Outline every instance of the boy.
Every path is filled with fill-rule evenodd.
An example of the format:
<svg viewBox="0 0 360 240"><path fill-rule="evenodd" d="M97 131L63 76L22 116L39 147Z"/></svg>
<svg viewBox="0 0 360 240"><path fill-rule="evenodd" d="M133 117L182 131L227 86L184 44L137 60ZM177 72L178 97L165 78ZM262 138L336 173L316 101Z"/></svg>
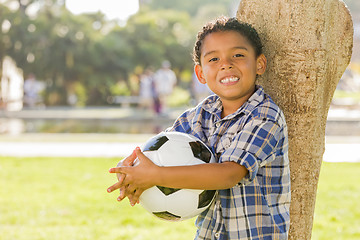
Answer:
<svg viewBox="0 0 360 240"><path fill-rule="evenodd" d="M199 215L196 222L198 228L195 239L287 239L289 226L290 186L290 176L288 154L287 128L283 113L260 86L255 85L256 76L264 73L266 68L266 59L262 52L262 46L258 34L250 25L238 22L235 18L222 17L208 24L199 32L194 49L195 72L200 82L207 85L215 94L206 99L196 107L183 113L168 131L178 131L192 134L200 139L211 148L217 159L217 163L177 167L158 167L143 155L139 148L135 149L132 155L125 160L125 166L110 169L110 173L122 173L119 182L108 188L108 193L120 188L119 201L127 196L133 206L143 191L155 185L178 188L218 190L217 197L208 210ZM130 166L137 156L140 163L136 166Z"/></svg>

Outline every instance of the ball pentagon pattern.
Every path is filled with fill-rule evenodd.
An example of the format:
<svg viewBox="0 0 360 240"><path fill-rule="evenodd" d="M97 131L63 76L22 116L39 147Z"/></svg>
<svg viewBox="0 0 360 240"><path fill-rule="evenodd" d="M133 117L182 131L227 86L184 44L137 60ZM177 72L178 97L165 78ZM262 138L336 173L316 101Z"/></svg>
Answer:
<svg viewBox="0 0 360 240"><path fill-rule="evenodd" d="M162 219L172 221L179 221L191 218L196 216L208 208L212 203L216 193L216 190L204 190L182 189L169 188L160 186L155 186L144 191L140 197L140 204L149 212L155 216ZM201 164L215 162L215 159L211 151L202 141L191 135L178 132L163 132L150 139L143 145L142 150L145 155L156 164L160 166L181 166Z"/></svg>

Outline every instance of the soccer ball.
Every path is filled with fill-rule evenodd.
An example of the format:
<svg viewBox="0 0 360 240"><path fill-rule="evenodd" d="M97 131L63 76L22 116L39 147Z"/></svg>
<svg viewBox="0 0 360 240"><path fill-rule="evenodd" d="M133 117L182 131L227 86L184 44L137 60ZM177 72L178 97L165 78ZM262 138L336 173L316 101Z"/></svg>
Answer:
<svg viewBox="0 0 360 240"><path fill-rule="evenodd" d="M195 217L208 208L214 199L216 191L212 190L177 189L158 186L155 186L144 191L140 197L140 204L149 212L161 219L172 221L179 221ZM197 138L188 134L177 132L163 132L148 140L143 146L142 150L145 155L156 164L160 166L180 166L201 164L215 162L215 158L209 148Z"/></svg>

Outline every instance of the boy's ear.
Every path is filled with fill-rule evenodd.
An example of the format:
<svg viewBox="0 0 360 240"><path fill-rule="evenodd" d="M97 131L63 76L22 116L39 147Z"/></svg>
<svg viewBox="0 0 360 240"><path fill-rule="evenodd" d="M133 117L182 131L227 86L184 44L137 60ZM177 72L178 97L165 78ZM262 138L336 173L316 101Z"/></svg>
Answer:
<svg viewBox="0 0 360 240"><path fill-rule="evenodd" d="M204 77L201 65L197 64L196 66L195 64L194 70L197 77L200 83L205 84L206 84L206 81Z"/></svg>
<svg viewBox="0 0 360 240"><path fill-rule="evenodd" d="M261 54L257 59L257 70L256 72L258 75L262 75L265 71L267 66L267 60L264 54Z"/></svg>

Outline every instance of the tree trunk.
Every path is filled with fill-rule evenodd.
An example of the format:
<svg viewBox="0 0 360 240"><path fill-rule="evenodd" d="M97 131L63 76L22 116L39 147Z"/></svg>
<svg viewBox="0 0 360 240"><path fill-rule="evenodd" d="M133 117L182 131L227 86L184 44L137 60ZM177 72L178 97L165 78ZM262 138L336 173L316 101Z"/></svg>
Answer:
<svg viewBox="0 0 360 240"><path fill-rule="evenodd" d="M252 24L258 31L263 41L265 54L268 60L268 68L266 73L258 80L265 90L284 111L288 125L289 137L289 155L292 186L291 221L289 239L304 240L311 238L314 210L318 179L323 155L325 148L325 131L327 116L333 94L340 79L350 61L353 41L353 27L350 14L344 3L338 0L256 0L241 0L237 15L238 19Z"/></svg>

